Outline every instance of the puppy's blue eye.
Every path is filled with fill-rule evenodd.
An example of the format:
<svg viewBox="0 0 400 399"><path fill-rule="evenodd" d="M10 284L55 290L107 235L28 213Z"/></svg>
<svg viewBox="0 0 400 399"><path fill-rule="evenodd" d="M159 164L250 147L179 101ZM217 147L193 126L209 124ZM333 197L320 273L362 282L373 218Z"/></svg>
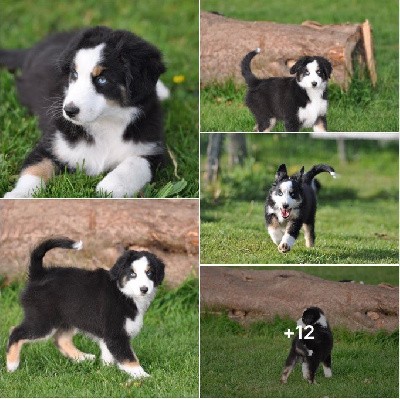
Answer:
<svg viewBox="0 0 400 399"><path fill-rule="evenodd" d="M305 71L304 75L306 76L310 75L310 72L309 71Z"/></svg>
<svg viewBox="0 0 400 399"><path fill-rule="evenodd" d="M153 272L150 270L146 271L146 273L147 277L151 278L153 276Z"/></svg>
<svg viewBox="0 0 400 399"><path fill-rule="evenodd" d="M106 80L108 79L103 76L100 76L96 78L96 82L100 85L105 85L108 81Z"/></svg>
<svg viewBox="0 0 400 399"><path fill-rule="evenodd" d="M76 79L78 78L78 74L76 70L74 69L72 69L70 73L70 75L72 79Z"/></svg>
<svg viewBox="0 0 400 399"><path fill-rule="evenodd" d="M289 194L291 198L294 198L294 192L290 192Z"/></svg>
<svg viewBox="0 0 400 399"><path fill-rule="evenodd" d="M278 192L279 197L280 196L284 195L283 194L283 193L280 189Z"/></svg>
<svg viewBox="0 0 400 399"><path fill-rule="evenodd" d="M131 271L129 274L129 277L133 278L137 278L135 277L137 276L135 272Z"/></svg>
<svg viewBox="0 0 400 399"><path fill-rule="evenodd" d="M319 70L316 72L318 76L321 76L321 71Z"/></svg>

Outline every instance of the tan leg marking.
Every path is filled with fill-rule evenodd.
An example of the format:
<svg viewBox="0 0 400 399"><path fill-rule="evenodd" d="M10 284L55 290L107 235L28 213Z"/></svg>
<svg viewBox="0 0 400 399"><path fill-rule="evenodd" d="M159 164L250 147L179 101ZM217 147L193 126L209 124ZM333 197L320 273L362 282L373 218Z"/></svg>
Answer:
<svg viewBox="0 0 400 399"><path fill-rule="evenodd" d="M11 362L16 363L14 362L19 362L20 358L20 352L22 348L23 344L27 342L26 340L21 340L17 342L16 342L10 346L10 347L7 353L7 363Z"/></svg>
<svg viewBox="0 0 400 399"><path fill-rule="evenodd" d="M55 168L54 163L49 159L47 158L36 164L32 165L31 165L22 170L21 175L31 175L39 177L45 182L46 182L54 176L55 172Z"/></svg>
<svg viewBox="0 0 400 399"><path fill-rule="evenodd" d="M291 365L284 368L283 372L280 379L281 383L286 383L290 374L292 371L295 365L295 363Z"/></svg>
<svg viewBox="0 0 400 399"><path fill-rule="evenodd" d="M140 367L140 366L139 362L135 361L127 361L120 363L125 367L133 368L134 367Z"/></svg>
<svg viewBox="0 0 400 399"><path fill-rule="evenodd" d="M55 335L55 343L57 347L63 355L73 360L77 361L81 361L87 359L94 359L94 355L89 354L82 352L76 348L72 340L74 333L71 329L68 331L58 331Z"/></svg>
<svg viewBox="0 0 400 399"><path fill-rule="evenodd" d="M313 131L316 132L326 132L326 130L322 121L320 121L316 123L313 127Z"/></svg>
<svg viewBox="0 0 400 399"><path fill-rule="evenodd" d="M308 247L309 248L314 246L314 241L311 234L311 230L309 225L303 224L303 225L305 240L306 247Z"/></svg>

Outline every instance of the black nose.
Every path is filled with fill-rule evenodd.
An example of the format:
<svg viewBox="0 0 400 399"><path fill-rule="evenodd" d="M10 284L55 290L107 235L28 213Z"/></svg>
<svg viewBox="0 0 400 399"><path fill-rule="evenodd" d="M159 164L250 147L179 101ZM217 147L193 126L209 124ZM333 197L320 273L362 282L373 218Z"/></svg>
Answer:
<svg viewBox="0 0 400 399"><path fill-rule="evenodd" d="M64 108L65 113L70 117L74 117L79 113L80 109L77 107L71 102L71 103L65 105Z"/></svg>
<svg viewBox="0 0 400 399"><path fill-rule="evenodd" d="M284 204L281 206L285 209L289 208L289 205L288 204Z"/></svg>
<svg viewBox="0 0 400 399"><path fill-rule="evenodd" d="M142 287L140 287L140 291L144 294L148 292L148 287L144 286Z"/></svg>
<svg viewBox="0 0 400 399"><path fill-rule="evenodd" d="M316 87L317 86L317 82L313 81L312 84L313 87Z"/></svg>

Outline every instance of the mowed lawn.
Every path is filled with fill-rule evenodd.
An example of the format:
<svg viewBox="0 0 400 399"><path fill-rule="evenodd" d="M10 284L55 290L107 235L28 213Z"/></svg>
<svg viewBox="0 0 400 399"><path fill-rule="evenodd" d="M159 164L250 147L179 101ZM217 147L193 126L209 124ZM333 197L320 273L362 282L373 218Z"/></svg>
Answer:
<svg viewBox="0 0 400 399"><path fill-rule="evenodd" d="M398 263L398 187L399 181L398 166L398 142L384 144L372 141L346 141L347 163L339 162L335 140L313 140L306 134L276 134L268 135L246 134L249 154L243 167L228 168L226 156L222 157L220 178L210 187L202 180L201 217L201 263L206 264L308 264ZM325 173L317 175L322 187L318 195L318 206L316 220L316 244L314 248L306 249L302 232L291 251L283 255L279 252L267 233L264 216L264 202L277 168L282 163L286 163L289 173L295 173L304 165L306 170L319 163L327 163L334 167L338 175L337 180ZM203 133L201 143L201 153L205 154L208 135ZM205 157L202 157L202 170L205 171Z"/></svg>
<svg viewBox="0 0 400 399"><path fill-rule="evenodd" d="M145 316L143 328L137 337L132 340L132 346L143 367L152 377L142 380L132 380L129 375L121 371L115 366L103 366L99 358L100 352L98 345L81 334L74 339L76 346L84 352L96 354L96 360L78 363L74 363L61 355L51 341L23 345L20 368L13 373L7 373L5 366L5 355L9 329L22 321L22 311L18 303L19 294L24 285L20 283L13 283L9 286L0 288L0 397L7 397L198 397L198 279L191 278L175 290L161 288Z"/></svg>
<svg viewBox="0 0 400 399"><path fill-rule="evenodd" d="M171 97L163 103L167 147L175 160L166 169L158 171L154 183L148 185L139 193L137 197L198 197L198 5L194 2L181 2L176 0L136 2L122 0L117 2L104 0L90 0L83 2L52 2L50 8L47 0L39 0L34 2L21 1L15 2L7 1L2 3L0 19L0 48L28 48L51 32L87 26L105 25L115 29L125 29L133 32L156 45L163 52L168 71L160 78L171 91ZM36 121L19 103L16 97L14 76L0 68L0 197L13 188L21 168L23 160L41 136ZM96 186L103 176L89 177L79 171L73 174L65 173L52 180L46 189L37 193L38 197L68 198L83 197L97 197ZM175 21L179 14L179 24Z"/></svg>
<svg viewBox="0 0 400 399"><path fill-rule="evenodd" d="M221 0L201 0L201 11L217 11L230 18L252 21L272 21L285 24L299 24L307 20L317 21L323 24L361 23L368 19L372 25L378 82L374 89L367 78L356 78L346 93L337 86L331 84L329 90L328 131L398 131L399 126L398 119L398 37L399 33L398 22L399 5L397 0L387 0L384 5L374 0L356 1L339 0L333 2L329 0L313 0L299 3L295 0L269 1L257 0L251 1L251 6L240 0L225 1ZM245 88L243 80L243 85L235 85L231 82L212 85L202 88L200 98L201 132L227 132L252 132L255 124L254 118L244 104ZM285 131L281 122L275 126L274 131ZM243 57L247 50L243 49Z"/></svg>
<svg viewBox="0 0 400 399"><path fill-rule="evenodd" d="M280 377L291 343L283 333L289 328L293 331L295 320L277 318L272 322L256 322L245 328L232 320L224 313L218 316L206 309L201 316L201 397L283 397L287 398L302 397L398 397L398 371L399 367L398 342L398 330L392 333L381 331L374 333L358 331L353 332L341 327L333 327L334 345L332 356L332 365L333 377L328 379L323 376L321 365L316 375L316 384L310 385L302 377L301 366L297 364L286 385L280 384ZM302 271L337 281L344 278L362 280L367 284L378 284L382 282L398 285L398 267L392 267L325 267L301 267Z"/></svg>

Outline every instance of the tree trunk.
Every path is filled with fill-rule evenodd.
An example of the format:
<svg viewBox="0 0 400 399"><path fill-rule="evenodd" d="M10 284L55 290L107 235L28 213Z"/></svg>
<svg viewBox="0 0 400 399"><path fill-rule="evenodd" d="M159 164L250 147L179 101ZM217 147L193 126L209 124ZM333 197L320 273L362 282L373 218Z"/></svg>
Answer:
<svg viewBox="0 0 400 399"><path fill-rule="evenodd" d="M368 285L329 281L301 272L290 270L251 270L239 268L217 267L210 267L202 266L201 271L201 307L210 311L227 310L232 318L242 323L247 323L259 320L272 321L276 315L298 320L305 308L311 306L317 306L323 309L331 326L343 326L353 330L363 330L374 331L381 329L392 331L398 329L399 295L399 289L386 284L374 285ZM343 278L351 277L351 267L348 270Z"/></svg>
<svg viewBox="0 0 400 399"><path fill-rule="evenodd" d="M207 150L207 164L206 179L208 184L215 182L218 176L219 172L220 158L222 150L222 146L224 137L224 134L217 133L209 134L209 138Z"/></svg>
<svg viewBox="0 0 400 399"><path fill-rule="evenodd" d="M348 88L354 69L355 62L360 63L361 69L367 66L373 86L377 80L373 52L373 44L370 24L367 20L362 24L323 25L313 21L306 21L299 25L280 24L272 22L259 21L255 22L236 20L205 12L201 12L201 86L217 82L221 83L231 78L237 83L244 84L240 69L240 63L242 59L248 52L257 48L261 48L261 53L255 57L252 63L252 70L258 77L290 76L289 70L296 60L305 55L318 55L327 58L333 65L332 81L344 88Z"/></svg>
<svg viewBox="0 0 400 399"><path fill-rule="evenodd" d="M238 165L243 165L244 160L247 156L246 135L241 133L233 133L228 135L229 140L228 141L229 165L231 167Z"/></svg>

